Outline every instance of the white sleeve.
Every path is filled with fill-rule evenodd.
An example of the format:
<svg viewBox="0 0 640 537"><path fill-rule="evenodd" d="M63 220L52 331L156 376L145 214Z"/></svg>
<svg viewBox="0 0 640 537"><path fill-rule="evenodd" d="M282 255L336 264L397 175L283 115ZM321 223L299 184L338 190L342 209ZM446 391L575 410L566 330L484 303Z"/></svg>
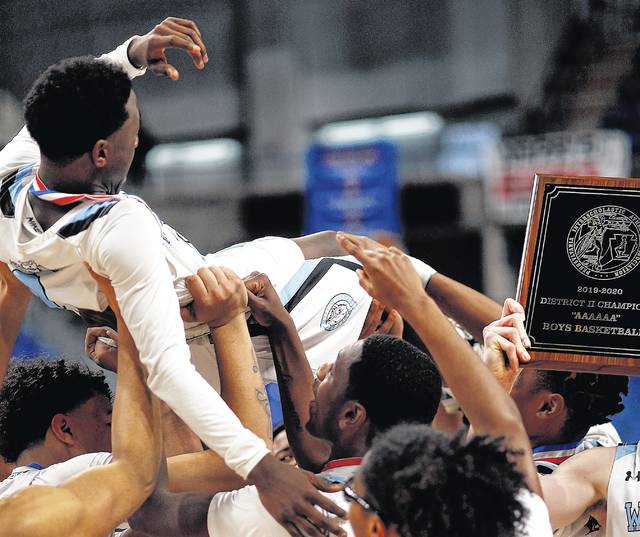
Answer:
<svg viewBox="0 0 640 537"><path fill-rule="evenodd" d="M110 464L112 460L112 454L105 452L100 452L96 453L89 453L81 455L60 463L52 465L40 471L32 484L41 485L57 486L87 469Z"/></svg>
<svg viewBox="0 0 640 537"><path fill-rule="evenodd" d="M0 152L0 181L23 166L41 161L40 160L40 153L38 145L31 137L26 127L23 127L19 132Z"/></svg>
<svg viewBox="0 0 640 537"><path fill-rule="evenodd" d="M437 271L429 265L418 259L411 256L409 256L412 263L415 269L418 273L420 277L422 282L423 288L427 286L431 278Z"/></svg>
<svg viewBox="0 0 640 537"><path fill-rule="evenodd" d="M154 215L144 204L130 198L120 202L111 212L107 221L94 228L98 230L84 239L81 251L84 258L95 271L111 280L124 319L139 351L141 361L148 371L148 383L151 391L170 406L207 445L222 457L230 468L244 478L269 451L262 440L245 428L215 390L205 381L192 364L170 272L162 251L160 227Z"/></svg>
<svg viewBox="0 0 640 537"><path fill-rule="evenodd" d="M128 54L128 48L131 41L139 36L135 35L128 39L114 50L108 53L101 55L98 59L103 60L107 60L122 68L126 72L130 79L146 74L146 67L139 68L133 65L129 59Z"/></svg>

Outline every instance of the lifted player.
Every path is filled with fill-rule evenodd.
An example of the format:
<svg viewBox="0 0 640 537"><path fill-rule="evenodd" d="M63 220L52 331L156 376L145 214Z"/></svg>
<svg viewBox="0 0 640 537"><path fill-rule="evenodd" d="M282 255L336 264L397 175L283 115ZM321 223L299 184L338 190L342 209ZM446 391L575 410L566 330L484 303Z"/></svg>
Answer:
<svg viewBox="0 0 640 537"><path fill-rule="evenodd" d="M179 72L166 61L165 48L173 47L188 51L197 67L203 69L208 57L199 30L192 21L169 18L142 37L135 36L99 61L89 57L66 60L47 69L30 90L25 103L26 128L0 154L0 229L3 239L0 249L0 259L14 272L4 293L8 302L14 301L15 277L51 307L103 311L108 304L84 264L111 280L124 319L140 351L140 359L149 372L149 388L166 402L235 472L255 483L265 506L279 522L294 525L306 517L322 530L337 531L337 526L320 515L312 506L316 503L341 516L344 512L328 502L309 482L303 474L276 461L261 440L243 426L218 395L192 367L173 283L176 277L192 274L205 265L205 259L173 229L163 225L141 199L120 192L137 146L140 116L129 78L143 74L146 67L177 80ZM0 326L8 341L14 341L25 310L11 311L2 302ZM211 269L223 289L233 285L223 269ZM7 346L1 349L0 364L4 369L11 349ZM196 308L193 321L200 316Z"/></svg>

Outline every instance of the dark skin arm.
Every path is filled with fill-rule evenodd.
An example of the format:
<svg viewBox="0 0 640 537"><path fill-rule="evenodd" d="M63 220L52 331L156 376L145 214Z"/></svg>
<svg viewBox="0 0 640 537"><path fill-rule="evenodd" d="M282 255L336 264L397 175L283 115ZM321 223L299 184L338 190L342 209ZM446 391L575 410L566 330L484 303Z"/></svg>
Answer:
<svg viewBox="0 0 640 537"><path fill-rule="evenodd" d="M342 245L363 264L364 270L359 272L360 283L366 291L389 307L395 308L414 328L430 351L448 385L451 389L476 432L494 437L505 437L505 447L522 453L514 457L514 464L523 475L529 489L542 497L540 484L531 455L531 446L517 407L492 374L477 357L473 350L458 335L432 298L423 291L420 279L407 256L395 248L377 247L355 235L338 234L337 238ZM487 340L488 347L487 352L502 353L504 349L497 333Z"/></svg>
<svg viewBox="0 0 640 537"><path fill-rule="evenodd" d="M249 294L249 305L257 322L268 329L269 340L271 345L281 398L287 435L296 460L301 468L315 472L319 471L329 458L331 447L329 443L310 434L305 427L309 419L309 404L314 398L313 389L315 378L305 354L303 346L292 319L281 303L275 290L266 275L254 273L245 281Z"/></svg>
<svg viewBox="0 0 640 537"><path fill-rule="evenodd" d="M8 265L0 262L0 385L4 379L13 348L18 335L32 296L30 290L19 281L12 273Z"/></svg>

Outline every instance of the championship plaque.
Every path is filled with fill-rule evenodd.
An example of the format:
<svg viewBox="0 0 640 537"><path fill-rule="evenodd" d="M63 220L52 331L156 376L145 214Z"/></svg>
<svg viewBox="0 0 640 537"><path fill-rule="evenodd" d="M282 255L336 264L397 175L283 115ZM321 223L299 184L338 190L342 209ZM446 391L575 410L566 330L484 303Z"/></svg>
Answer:
<svg viewBox="0 0 640 537"><path fill-rule="evenodd" d="M525 326L531 341L532 366L539 368L640 375L640 179L624 179L597 177L569 177L538 175L535 180L516 297L525 307Z"/></svg>

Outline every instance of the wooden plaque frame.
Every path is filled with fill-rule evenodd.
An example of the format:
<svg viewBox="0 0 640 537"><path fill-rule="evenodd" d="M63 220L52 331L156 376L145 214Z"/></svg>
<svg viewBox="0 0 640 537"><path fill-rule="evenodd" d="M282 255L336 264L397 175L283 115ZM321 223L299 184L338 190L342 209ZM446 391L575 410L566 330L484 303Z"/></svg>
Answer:
<svg viewBox="0 0 640 537"><path fill-rule="evenodd" d="M517 300L526 308L525 326L532 342L530 366L545 369L599 372L611 374L640 375L640 310L640 276L640 179L536 175L533 189L517 290ZM549 289L562 289L556 297L542 297L544 285ZM566 322L555 322L557 330L553 331L555 315ZM603 305L617 304L617 308L597 307ZM560 254L562 240L565 247L564 256ZM550 222L558 227L550 232ZM634 311L622 309L627 306Z"/></svg>

